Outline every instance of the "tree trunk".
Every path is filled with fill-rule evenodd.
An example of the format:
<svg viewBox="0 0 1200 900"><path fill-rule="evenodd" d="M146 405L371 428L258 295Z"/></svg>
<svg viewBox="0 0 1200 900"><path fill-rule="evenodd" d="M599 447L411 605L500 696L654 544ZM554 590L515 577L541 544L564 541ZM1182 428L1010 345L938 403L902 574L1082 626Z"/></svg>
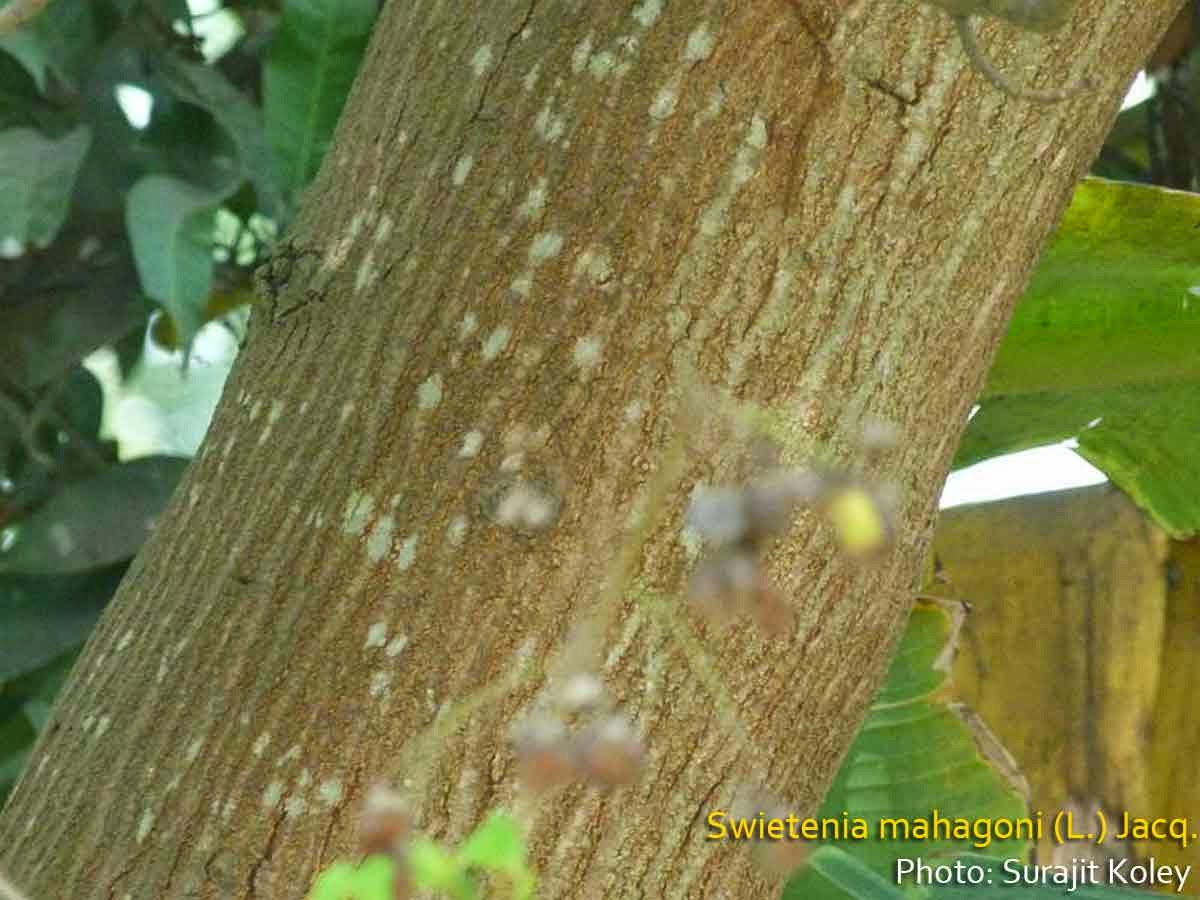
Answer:
<svg viewBox="0 0 1200 900"><path fill-rule="evenodd" d="M350 850L357 801L376 776L405 783L422 829L453 842L496 805L516 805L532 825L543 897L767 897L773 889L738 848L705 840L704 814L728 806L739 783L763 784L801 815L814 810L877 687L927 546L940 485L990 358L1045 238L1101 142L1132 74L1181 2L1082 2L1067 29L1047 39L988 24L981 38L1004 68L1053 86L1091 74L1102 86L1078 101L1046 107L1006 99L967 67L946 15L918 2L871 0L839 12L823 2L408 2L387 4L339 132L289 245L281 251L202 450L86 650L0 824L0 865L37 898L301 898L315 870ZM626 597L608 637L601 676L649 744L647 768L634 786L609 793L577 786L537 802L515 796L508 727L537 703L570 623L593 609L675 429L685 370L727 394L794 414L795 462L811 451L844 459L868 415L897 422L904 440L878 471L901 487L896 545L876 566L850 564L818 521L806 516L770 558L799 618L793 635L767 642L746 625L704 637L753 744L736 741L663 622ZM733 454L717 449L694 458L638 562L638 582L678 595L687 563L678 518L693 483L728 478ZM535 435L527 464L546 474L562 508L553 528L531 535L498 526L493 506L505 459ZM428 771L412 761L412 742L446 707L521 667L519 680L445 736Z"/></svg>

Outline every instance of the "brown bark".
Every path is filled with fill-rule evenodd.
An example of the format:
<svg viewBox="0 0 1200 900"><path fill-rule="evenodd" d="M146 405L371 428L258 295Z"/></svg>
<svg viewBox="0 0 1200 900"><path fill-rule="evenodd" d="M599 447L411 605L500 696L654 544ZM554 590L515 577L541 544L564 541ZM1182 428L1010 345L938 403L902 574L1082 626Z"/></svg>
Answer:
<svg viewBox="0 0 1200 900"><path fill-rule="evenodd" d="M800 814L815 808L879 680L928 541L938 489L993 350L1045 237L1101 141L1133 72L1180 3L1082 3L1069 28L1047 40L988 25L982 37L1001 64L1065 84L1087 71L1104 86L1081 101L1045 109L1005 99L965 68L946 16L919 3L860 3L830 51L839 12L820 2L458 3L413 1L387 5L336 141L272 282L198 458L90 645L0 824L0 863L39 898L301 897L315 869L348 850L355 803L375 775L405 778L403 748L444 706L526 664L519 686L466 722L440 749L431 781L410 786L421 827L454 841L491 807L515 802L506 728L534 702L569 623L591 608L644 488L660 463L686 366L732 396L796 412L796 451L843 455L868 414L897 422L905 439L885 469L902 490L897 546L876 568L849 565L817 522L805 518L772 559L800 615L794 636L768 643L743 626L708 640L756 748L737 744L664 628L630 600L610 636L603 676L650 743L649 767L637 785L607 796L583 787L520 809L533 822L544 897L761 897L770 891L739 849L704 841L703 817L744 781L768 783ZM496 526L485 511L512 433L520 429L549 436L535 461L562 477L563 514L552 530L530 538ZM717 451L694 465L642 558L640 580L676 592L685 566L677 518L691 483L727 475L730 454Z"/></svg>

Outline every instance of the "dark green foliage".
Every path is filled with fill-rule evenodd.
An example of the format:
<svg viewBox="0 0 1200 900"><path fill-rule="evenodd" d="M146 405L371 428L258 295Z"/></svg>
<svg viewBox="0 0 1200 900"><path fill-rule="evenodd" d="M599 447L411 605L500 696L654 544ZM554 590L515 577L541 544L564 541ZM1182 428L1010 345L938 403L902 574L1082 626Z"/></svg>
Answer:
<svg viewBox="0 0 1200 900"><path fill-rule="evenodd" d="M160 309L166 317L152 335L169 348L186 348L200 327L249 299L252 270L271 250L264 235L285 229L295 212L294 199L316 171L362 55L379 4L318 1L275 3L243 2L220 14L240 27L243 34L217 60L201 54L201 18L192 19L185 0L56 0L21 29L0 39L0 803L9 789L71 663L184 470L187 460L159 456L118 463L115 446L100 437L103 392L81 361L99 347L112 346L126 375L142 357L151 314ZM134 125L117 100L133 87L150 100L149 122ZM213 225L222 206L237 225L232 247L219 243ZM266 119L261 102L265 60L274 41L266 78L272 85Z"/></svg>

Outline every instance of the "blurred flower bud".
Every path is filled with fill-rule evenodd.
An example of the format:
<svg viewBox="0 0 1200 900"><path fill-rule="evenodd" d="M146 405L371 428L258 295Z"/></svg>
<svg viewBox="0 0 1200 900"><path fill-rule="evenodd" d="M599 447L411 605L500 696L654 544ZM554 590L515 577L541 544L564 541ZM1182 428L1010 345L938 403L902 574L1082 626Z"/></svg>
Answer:
<svg viewBox="0 0 1200 900"><path fill-rule="evenodd" d="M707 542L716 546L722 546L739 542L747 532L749 525L746 514L743 492L739 489L698 486L693 493L686 517L686 525L697 533Z"/></svg>
<svg viewBox="0 0 1200 900"><path fill-rule="evenodd" d="M719 552L701 561L689 580L688 599L707 617L722 620L741 613L749 607L758 592L760 583L760 570L758 562L750 553L734 548Z"/></svg>
<svg viewBox="0 0 1200 900"><path fill-rule="evenodd" d="M848 485L835 493L828 501L825 512L835 529L843 549L852 556L863 558L872 556L880 552L891 542L891 530L885 509L872 493L861 487Z"/></svg>
<svg viewBox="0 0 1200 900"><path fill-rule="evenodd" d="M753 619L767 637L782 637L791 632L795 625L795 613L781 592L764 574L760 574L758 590L751 612Z"/></svg>
<svg viewBox="0 0 1200 900"><path fill-rule="evenodd" d="M827 491L827 480L816 472L796 469L779 471L765 475L749 483L743 491L743 503L750 532L757 537L776 536L786 531L791 525L800 507L820 500Z"/></svg>
<svg viewBox="0 0 1200 900"><path fill-rule="evenodd" d="M610 716L596 723L583 731L577 738L577 754L583 774L591 781L605 787L616 787L632 783L638 775L645 755L642 743L626 720L618 716Z"/></svg>
<svg viewBox="0 0 1200 900"><path fill-rule="evenodd" d="M560 509L560 501L552 492L533 482L518 480L506 485L496 498L493 517L500 526L523 531L538 531L551 527L557 520Z"/></svg>
<svg viewBox="0 0 1200 900"><path fill-rule="evenodd" d="M872 454L886 452L894 449L899 444L900 430L894 423L880 418L869 418L864 422L860 439L860 445L865 453Z"/></svg>
<svg viewBox="0 0 1200 900"><path fill-rule="evenodd" d="M578 777L578 771L565 728L560 722L546 717L536 717L521 724L513 737L522 782L535 792L541 792L568 783Z"/></svg>
<svg viewBox="0 0 1200 900"><path fill-rule="evenodd" d="M588 673L575 673L567 678L559 693L559 699L564 709L571 714L593 710L600 706L604 696L603 686L599 679Z"/></svg>
<svg viewBox="0 0 1200 900"><path fill-rule="evenodd" d="M358 841L361 852L368 855L375 853L394 853L408 840L412 833L413 823L405 803L398 793L382 784L376 784L368 790L360 816Z"/></svg>

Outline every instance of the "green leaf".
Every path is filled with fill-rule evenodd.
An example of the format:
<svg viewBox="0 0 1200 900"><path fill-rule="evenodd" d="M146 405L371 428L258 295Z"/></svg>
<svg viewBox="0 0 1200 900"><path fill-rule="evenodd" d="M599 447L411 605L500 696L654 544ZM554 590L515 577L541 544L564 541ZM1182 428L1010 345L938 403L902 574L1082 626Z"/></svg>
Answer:
<svg viewBox="0 0 1200 900"><path fill-rule="evenodd" d="M113 466L90 478L65 485L42 506L21 522L15 543L7 553L0 554L0 573L27 574L81 572L133 557L154 525L188 463L186 458L152 456Z"/></svg>
<svg viewBox="0 0 1200 900"><path fill-rule="evenodd" d="M13 295L17 303L0 303L0 359L4 360L4 375L33 392L66 374L77 362L102 344L115 341L134 330L143 330L150 306L141 299L137 274L120 220L105 229L81 228L70 234L71 224L54 245L39 256L37 267L31 267ZM96 251L82 260L89 247Z"/></svg>
<svg viewBox="0 0 1200 900"><path fill-rule="evenodd" d="M836 847L826 846L815 851L802 871L787 882L781 900L826 900L830 898L858 898L862 900L901 900L905 896L897 887L850 854Z"/></svg>
<svg viewBox="0 0 1200 900"><path fill-rule="evenodd" d="M526 845L521 828L511 816L501 811L494 811L472 834L459 849L457 855L459 864L466 867L475 866L504 874L511 881L514 900L525 900L533 896L535 879L526 859Z"/></svg>
<svg viewBox="0 0 1200 900"><path fill-rule="evenodd" d="M128 565L121 563L95 572L61 576L34 576L0 575L0 681L21 677L33 672L80 646L90 633L102 611L113 595Z"/></svg>
<svg viewBox="0 0 1200 900"><path fill-rule="evenodd" d="M45 92L48 73L53 72L67 87L76 88L86 75L96 37L92 3L69 2L53 2L20 29L0 38L0 49L16 58L36 81L39 90Z"/></svg>
<svg viewBox="0 0 1200 900"><path fill-rule="evenodd" d="M1065 896L1080 900L1119 900L1160 897L1159 893L1099 885L1085 885L1067 895L1064 885L1027 885L1012 883L1014 876L1003 869L1003 861L990 857L967 855L956 858L926 858L922 861L928 866L962 867L961 871L970 866L979 868L970 877L980 883L915 886L911 873L905 878L903 889L897 888L895 874L884 879L850 854L838 848L826 847L815 852L803 874L792 879L783 893L783 900L846 900L897 900L917 898L933 900L1059 900Z"/></svg>
<svg viewBox="0 0 1200 900"><path fill-rule="evenodd" d="M212 286L214 264L212 236L217 209L225 195L204 190L168 176L148 175L141 179L130 193L127 205L127 227L144 293L165 307L187 343L203 323L203 310Z"/></svg>
<svg viewBox="0 0 1200 900"><path fill-rule="evenodd" d="M18 713L0 718L0 805L2 805L7 795L11 791L20 775L29 751L36 737L36 732L32 724L24 714Z"/></svg>
<svg viewBox="0 0 1200 900"><path fill-rule="evenodd" d="M179 99L197 106L209 113L227 133L237 149L241 174L255 185L260 205L266 215L277 220L286 218L286 210L278 171L270 150L260 110L216 68L198 63L187 62L168 54L157 58L157 69L167 86ZM232 184L227 196L237 189L238 184Z"/></svg>
<svg viewBox="0 0 1200 900"><path fill-rule="evenodd" d="M1200 195L1089 178L1080 185L1017 310L988 379L979 411L971 420L954 464L958 468L995 455L1074 437L1078 439L1080 454L1102 470L1178 540L1200 533L1200 405L1200 258L1196 242L1200 220Z"/></svg>
<svg viewBox="0 0 1200 900"><path fill-rule="evenodd" d="M369 857L359 866L346 862L335 863L321 873L307 896L307 900L391 900L395 896L393 888L396 871L395 862L386 856L377 854Z"/></svg>
<svg viewBox="0 0 1200 900"><path fill-rule="evenodd" d="M378 7L376 0L285 0L278 31L268 53L263 72L263 99L267 137L282 167L287 185L295 193L307 185L316 173L331 140L338 119L365 50Z"/></svg>
<svg viewBox="0 0 1200 900"><path fill-rule="evenodd" d="M434 842L424 837L418 837L411 842L406 853L407 864L415 888L446 892L455 900L474 900L478 895L478 889L454 855Z"/></svg>
<svg viewBox="0 0 1200 900"><path fill-rule="evenodd" d="M90 145L90 130L81 125L59 140L48 139L32 129L16 128L0 133L0 241L16 241L21 245L32 244L43 249L52 242L66 219L75 179Z"/></svg>
<svg viewBox="0 0 1200 900"><path fill-rule="evenodd" d="M879 825L881 819L928 819L935 808L944 819L1016 819L1027 815L1024 797L987 760L985 753L993 748L984 735L976 735L944 697L948 670L963 615L960 605L921 600L915 606L883 686L817 814L817 818L865 820L870 838L846 843L838 848L879 877L888 878L897 858L973 851L972 843L943 838L882 840ZM846 895L830 885L831 872L817 877L811 867L812 860L829 860L840 872L845 862L840 856L817 853L789 884L787 897L836 897ZM1029 852L1029 841L993 841L981 852L1007 858L1024 858Z"/></svg>
<svg viewBox="0 0 1200 900"><path fill-rule="evenodd" d="M3 684L2 692L6 697L11 696L20 701L22 711L39 732L45 727L53 703L64 685L78 658L80 649L75 648L32 671L23 674L12 681ZM120 577L119 573L112 586L114 592ZM94 581L98 581L97 576L92 576ZM123 573L124 565L118 569Z"/></svg>

